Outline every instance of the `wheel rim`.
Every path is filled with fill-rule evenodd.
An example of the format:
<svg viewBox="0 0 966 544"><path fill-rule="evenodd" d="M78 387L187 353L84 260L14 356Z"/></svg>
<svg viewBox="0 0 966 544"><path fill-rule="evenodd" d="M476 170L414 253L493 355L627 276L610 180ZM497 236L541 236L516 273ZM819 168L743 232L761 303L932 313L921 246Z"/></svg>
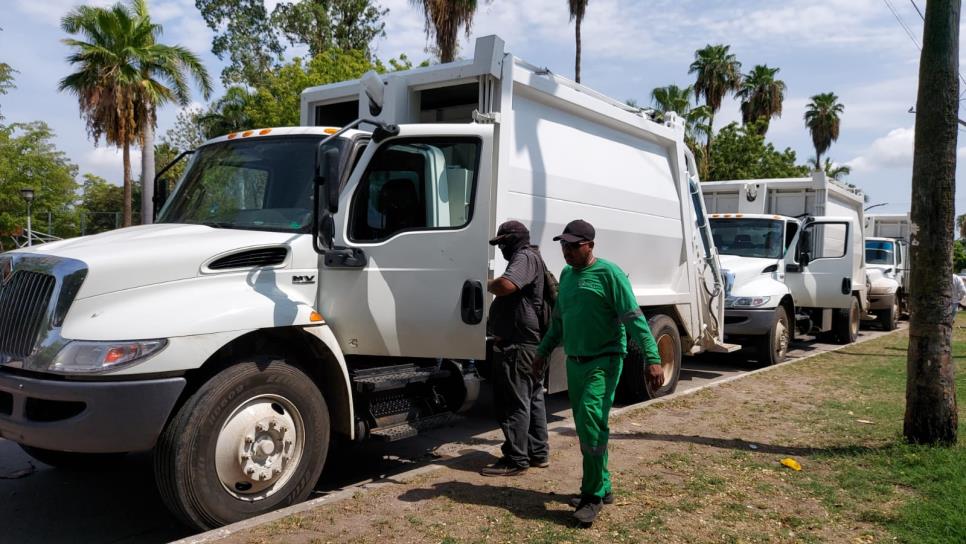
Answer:
<svg viewBox="0 0 966 544"><path fill-rule="evenodd" d="M779 361L783 359L787 351L789 345L790 339L789 331L785 320L779 319L776 325L775 352L775 359Z"/></svg>
<svg viewBox="0 0 966 544"><path fill-rule="evenodd" d="M857 304L853 300L853 302L850 308L850 320L849 327L851 338L855 338L858 334L859 324L859 309Z"/></svg>
<svg viewBox="0 0 966 544"><path fill-rule="evenodd" d="M302 416L290 401L278 395L259 395L242 403L228 416L218 436L215 454L216 472L225 490L234 497L247 501L257 501L271 496L285 485L291 478L299 464L305 447L305 428Z"/></svg>

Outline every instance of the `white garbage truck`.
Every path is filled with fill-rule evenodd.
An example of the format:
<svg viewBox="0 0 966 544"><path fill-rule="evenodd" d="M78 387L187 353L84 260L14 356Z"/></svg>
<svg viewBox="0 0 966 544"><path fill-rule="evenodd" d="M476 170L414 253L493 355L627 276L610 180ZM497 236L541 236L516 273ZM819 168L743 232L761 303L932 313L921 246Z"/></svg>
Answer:
<svg viewBox="0 0 966 544"><path fill-rule="evenodd" d="M659 124L640 111L509 55L498 37L480 38L471 59L308 89L302 94L302 127L245 130L209 140L194 152L154 223L0 254L0 434L45 463L82 465L106 454L153 450L156 481L166 505L187 524L208 529L304 500L316 485L333 440L396 440L440 424L473 404L481 385L476 368L486 358L487 280L500 275L505 264L487 241L505 219L524 221L554 273L565 265L553 239L571 219L583 218L597 227L597 255L617 262L626 272L658 343L667 384L650 390L639 351L627 358L621 389L631 398L661 395L675 389L683 355L732 348L722 343L723 289L692 158L685 145L683 124L674 116ZM566 388L559 351L551 364L550 389Z"/></svg>
<svg viewBox="0 0 966 544"><path fill-rule="evenodd" d="M814 172L811 177L707 182L702 186L715 244L719 253L726 286L725 333L727 340L754 348L761 364L774 364L784 360L790 341L798 334L826 333L842 343L851 343L857 336L861 319L868 308L868 289L864 264L863 213L863 194L830 180L821 172Z"/></svg>
<svg viewBox="0 0 966 544"><path fill-rule="evenodd" d="M884 330L892 330L896 328L898 319L908 314L909 273L908 248L911 220L907 214L870 214L865 217L865 259L870 282L869 300L871 312Z"/></svg>

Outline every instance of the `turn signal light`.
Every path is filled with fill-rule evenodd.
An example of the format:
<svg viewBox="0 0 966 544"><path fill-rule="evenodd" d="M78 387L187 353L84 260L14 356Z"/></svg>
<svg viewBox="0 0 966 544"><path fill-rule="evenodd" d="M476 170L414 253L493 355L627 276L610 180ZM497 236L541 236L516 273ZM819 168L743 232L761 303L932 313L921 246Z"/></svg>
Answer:
<svg viewBox="0 0 966 544"><path fill-rule="evenodd" d="M324 322L324 318L323 317L320 313L316 311L312 311L309 318L310 322Z"/></svg>

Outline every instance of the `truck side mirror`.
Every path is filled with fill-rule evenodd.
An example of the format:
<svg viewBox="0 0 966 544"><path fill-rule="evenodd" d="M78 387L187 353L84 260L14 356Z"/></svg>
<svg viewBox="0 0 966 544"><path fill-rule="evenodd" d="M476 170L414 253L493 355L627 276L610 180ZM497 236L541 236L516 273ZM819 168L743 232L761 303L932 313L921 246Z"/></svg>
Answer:
<svg viewBox="0 0 966 544"><path fill-rule="evenodd" d="M800 260L800 266L803 268L807 267L811 260L811 256L809 252L805 250L803 250L800 255L799 262Z"/></svg>
<svg viewBox="0 0 966 544"><path fill-rule="evenodd" d="M340 153L338 149L333 147L320 148L317 159L316 172L316 184L324 187L326 197L325 202L326 208L329 213L333 214L338 213L340 185Z"/></svg>

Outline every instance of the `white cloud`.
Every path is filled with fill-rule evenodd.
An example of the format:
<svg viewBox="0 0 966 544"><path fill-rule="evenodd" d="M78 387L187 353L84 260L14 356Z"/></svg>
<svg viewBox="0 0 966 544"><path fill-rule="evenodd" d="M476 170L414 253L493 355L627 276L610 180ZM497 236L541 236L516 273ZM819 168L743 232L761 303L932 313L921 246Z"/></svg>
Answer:
<svg viewBox="0 0 966 544"><path fill-rule="evenodd" d="M897 128L892 130L886 135L875 140L864 152L847 163L855 172L859 173L892 168L911 168L913 155L914 133L914 128Z"/></svg>
<svg viewBox="0 0 966 544"><path fill-rule="evenodd" d="M59 26L62 17L81 3L96 6L105 6L113 4L112 0L88 0L84 2L77 0L45 0L41 1L33 0L16 0L15 6L17 10L40 22L50 25Z"/></svg>
<svg viewBox="0 0 966 544"><path fill-rule="evenodd" d="M122 150L117 148L104 146L99 146L90 150L85 156L84 161L92 170L103 171L116 170L116 178L119 179L123 176L123 155ZM132 172L132 176L137 177L140 166L140 159L141 155L140 150L133 148L130 151L130 159Z"/></svg>

